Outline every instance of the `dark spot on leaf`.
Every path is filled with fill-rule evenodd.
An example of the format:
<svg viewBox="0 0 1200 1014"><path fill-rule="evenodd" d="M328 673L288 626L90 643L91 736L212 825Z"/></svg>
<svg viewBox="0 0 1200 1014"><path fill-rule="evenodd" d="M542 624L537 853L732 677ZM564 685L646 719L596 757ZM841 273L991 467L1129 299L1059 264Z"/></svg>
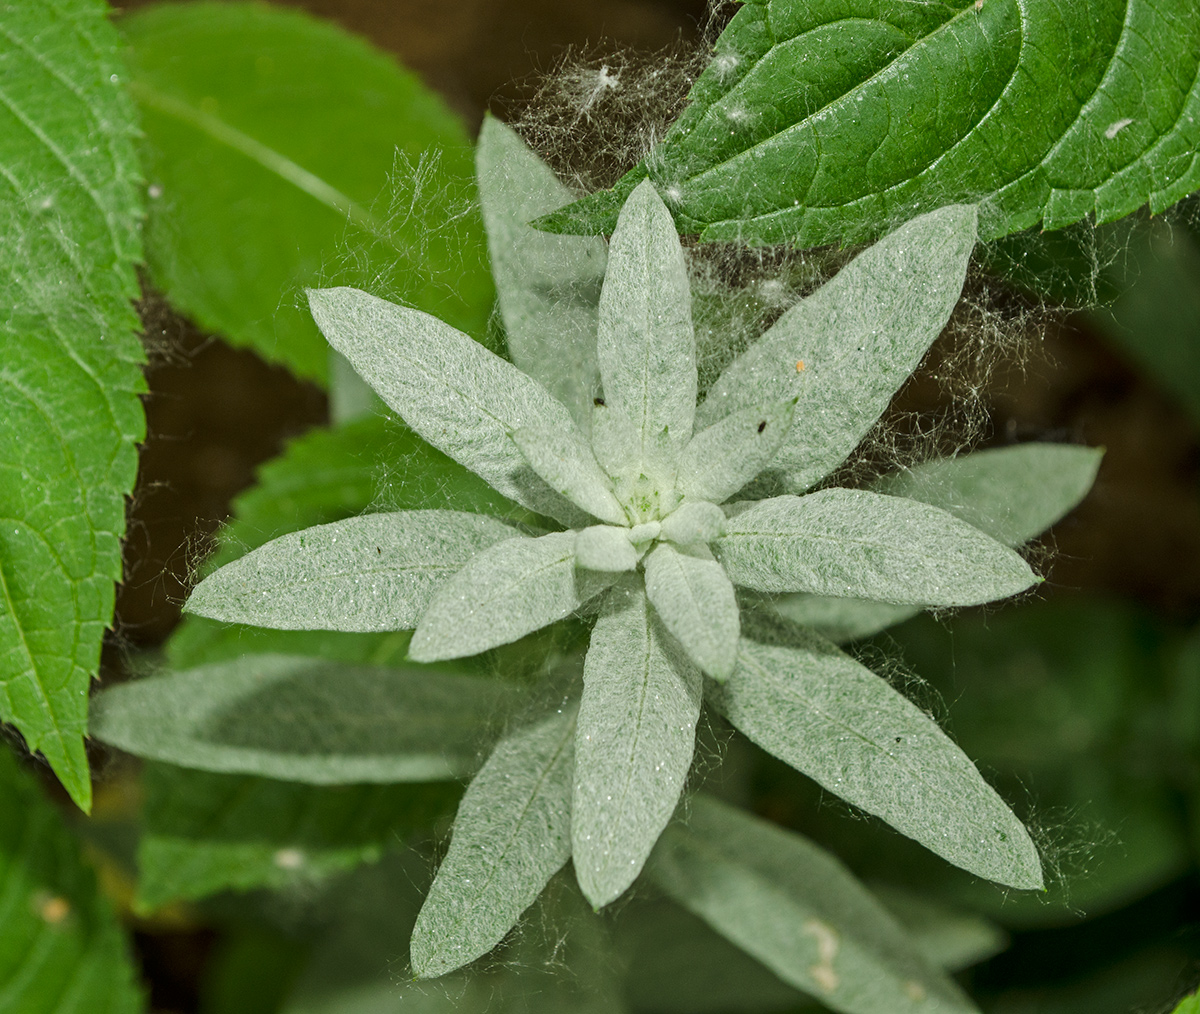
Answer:
<svg viewBox="0 0 1200 1014"><path fill-rule="evenodd" d="M763 419L759 424L757 428L757 432L761 434L765 429L767 425L767 421Z"/></svg>
<svg viewBox="0 0 1200 1014"><path fill-rule="evenodd" d="M901 743L902 741L902 737L900 736L896 736L895 738L895 742L897 743Z"/></svg>
<svg viewBox="0 0 1200 1014"><path fill-rule="evenodd" d="M602 407L605 406L605 400L601 397L595 397L593 400L593 404L598 407Z"/></svg>
<svg viewBox="0 0 1200 1014"><path fill-rule="evenodd" d="M376 547L377 549L377 554L380 554L381 556L381 551L380 547Z"/></svg>

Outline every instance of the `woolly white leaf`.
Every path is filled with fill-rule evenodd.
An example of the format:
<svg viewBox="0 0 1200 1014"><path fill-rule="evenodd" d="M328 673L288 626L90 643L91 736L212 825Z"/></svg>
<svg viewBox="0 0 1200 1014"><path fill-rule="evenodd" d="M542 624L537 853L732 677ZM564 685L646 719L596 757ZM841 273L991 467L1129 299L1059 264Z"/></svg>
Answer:
<svg viewBox="0 0 1200 1014"><path fill-rule="evenodd" d="M613 581L614 576L576 569L574 532L561 532L534 539L511 539L475 556L437 591L417 626L408 653L417 662L469 656L514 640L567 616Z"/></svg>
<svg viewBox="0 0 1200 1014"><path fill-rule="evenodd" d="M739 585L765 592L805 591L901 604L940 605L974 605L1015 594L1039 580L1018 554L946 512L914 501L859 490L827 489L805 497L783 496L765 500L726 520L725 533L714 546L730 578Z"/></svg>
<svg viewBox="0 0 1200 1014"><path fill-rule="evenodd" d="M639 582L631 579L611 591L592 634L584 670L584 684L576 741L576 761L572 823L573 855L577 879L586 897L597 907L610 903L632 883L678 802L694 750L695 725L700 711L702 676L672 649L649 611Z"/></svg>
<svg viewBox="0 0 1200 1014"><path fill-rule="evenodd" d="M710 501L719 504L730 498L760 473L774 457L786 438L791 426L796 404L794 397L770 406L754 406L736 411L696 434L680 456L677 482L680 493L687 499Z"/></svg>
<svg viewBox="0 0 1200 1014"><path fill-rule="evenodd" d="M671 215L648 180L633 190L622 209L610 243L608 266L599 302L597 352L606 403L624 412L632 422L644 450L665 430L677 454L691 436L697 389L696 349L691 318L691 297L684 256Z"/></svg>
<svg viewBox="0 0 1200 1014"><path fill-rule="evenodd" d="M1103 449L1066 445L1032 443L931 461L880 479L873 487L877 492L917 500L945 510L1008 546L1018 546L1041 534L1079 504L1093 485L1103 454Z"/></svg>
<svg viewBox="0 0 1200 1014"><path fill-rule="evenodd" d="M840 598L804 593L762 599L757 605L796 625L809 628L836 643L843 643L867 637L910 618L921 612L920 606L900 605L855 598Z"/></svg>
<svg viewBox="0 0 1200 1014"><path fill-rule="evenodd" d="M249 655L240 659L118 685L97 695L92 702L90 735L136 755L207 771L249 774L312 784L339 784L437 780L462 776L474 770L481 735L485 741L514 702L514 689L500 682L412 667L376 667L304 657Z"/></svg>
<svg viewBox="0 0 1200 1014"><path fill-rule="evenodd" d="M1076 506L1091 488L1103 451L1075 446L1032 443L932 461L880 479L873 488L877 492L914 499L943 509L1009 546L1019 546L1043 532ZM839 643L871 635L918 614L919 608L801 594L777 598L769 605L783 617L810 628Z"/></svg>
<svg viewBox="0 0 1200 1014"><path fill-rule="evenodd" d="M571 854L571 803L576 707L572 707L504 737L469 786L457 812L450 846L420 911L411 939L411 961L417 977L428 978L445 974L481 956L498 944Z"/></svg>
<svg viewBox="0 0 1200 1014"><path fill-rule="evenodd" d="M708 544L719 537L724 527L725 515L716 504L695 500L684 503L661 522L661 537L680 545Z"/></svg>
<svg viewBox="0 0 1200 1014"><path fill-rule="evenodd" d="M770 466L785 490L801 493L836 468L857 445L943 329L962 290L968 260L976 238L975 206L951 205L913 219L859 255L827 284L789 310L718 378L697 414L697 425L707 427L736 410L792 396L797 370L805 371L804 425L793 428Z"/></svg>
<svg viewBox="0 0 1200 1014"><path fill-rule="evenodd" d="M550 487L590 514L611 524L625 524L625 514L611 490L609 481L599 467L590 449L573 426L569 430L525 427L512 434L514 441L529 465Z"/></svg>
<svg viewBox="0 0 1200 1014"><path fill-rule="evenodd" d="M596 356L597 305L605 268L606 247L602 238L554 235L528 227L528 222L563 206L576 198L510 127L487 115L482 126L476 150L477 180L499 306L511 359L521 370L540 381L570 412L586 433L594 392L600 387Z"/></svg>
<svg viewBox="0 0 1200 1014"><path fill-rule="evenodd" d="M630 542L637 546L651 542L660 536L662 529L661 522L652 521L636 525L629 529L628 535Z"/></svg>
<svg viewBox="0 0 1200 1014"><path fill-rule="evenodd" d="M765 644L742 639L736 671L723 687L714 687L709 699L731 722L757 744L804 773L841 798L882 819L952 863L988 879L1019 888L1042 888L1041 866L1036 849L1024 827L960 749L942 731L935 722L883 680L816 635L795 639L794 646Z"/></svg>
<svg viewBox="0 0 1200 1014"><path fill-rule="evenodd" d="M279 537L214 572L195 587L185 605L187 611L214 619L277 629L319 629L349 631L381 631L413 629L437 589L479 551L499 542L520 537L516 530L492 518L472 513L445 511L404 511L367 515L318 526Z"/></svg>
<svg viewBox="0 0 1200 1014"><path fill-rule="evenodd" d="M576 542L576 561L579 566L592 570L614 572L636 570L638 554L629 538L630 529L610 526L593 526L579 532Z"/></svg>
<svg viewBox="0 0 1200 1014"><path fill-rule="evenodd" d="M696 665L714 679L725 680L733 671L736 659L739 633L739 614L733 586L722 568L705 549L681 552L668 543L661 543L646 557L645 568L646 595L665 626Z"/></svg>
<svg viewBox="0 0 1200 1014"><path fill-rule="evenodd" d="M569 526L578 523L585 515L545 484L529 466L511 438L511 432L525 426L573 430L570 413L537 382L462 333L429 314L394 304L350 287L307 290L312 316L331 345L345 357L393 410L425 440L483 478L499 492L534 511L552 516Z"/></svg>
<svg viewBox="0 0 1200 1014"><path fill-rule="evenodd" d="M623 411L598 401L593 407L591 435L593 451L598 462L608 475L615 479L619 478L631 480L636 469L640 468L641 454L640 438L632 423Z"/></svg>
<svg viewBox="0 0 1200 1014"><path fill-rule="evenodd" d="M671 897L789 983L843 1014L972 1014L977 1009L943 973L933 968L890 914L836 858L802 836L784 830L702 794L692 799L687 825L674 824L665 831L647 869L648 876Z"/></svg>

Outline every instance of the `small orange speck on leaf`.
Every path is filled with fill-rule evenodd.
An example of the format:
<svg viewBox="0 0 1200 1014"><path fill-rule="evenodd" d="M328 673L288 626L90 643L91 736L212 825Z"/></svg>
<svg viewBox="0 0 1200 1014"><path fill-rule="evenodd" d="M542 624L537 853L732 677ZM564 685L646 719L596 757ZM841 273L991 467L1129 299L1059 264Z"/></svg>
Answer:
<svg viewBox="0 0 1200 1014"><path fill-rule="evenodd" d="M798 360L796 363L795 368L797 372L803 372L806 368L804 360Z"/></svg>
<svg viewBox="0 0 1200 1014"><path fill-rule="evenodd" d="M47 924L58 925L70 914L71 906L66 899L60 896L55 895L38 899L37 907L38 914Z"/></svg>
<svg viewBox="0 0 1200 1014"><path fill-rule="evenodd" d="M981 11L984 5L984 0L975 0L974 7L975 11Z"/></svg>

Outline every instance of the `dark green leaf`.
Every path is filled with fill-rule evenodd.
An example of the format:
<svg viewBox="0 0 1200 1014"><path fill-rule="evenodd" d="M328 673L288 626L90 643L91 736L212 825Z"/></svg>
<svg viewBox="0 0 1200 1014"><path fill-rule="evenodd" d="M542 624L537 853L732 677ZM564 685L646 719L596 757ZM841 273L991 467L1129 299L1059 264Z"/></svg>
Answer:
<svg viewBox="0 0 1200 1014"><path fill-rule="evenodd" d="M311 658L255 654L233 661L123 684L101 693L95 700L91 731L97 738L135 754L207 771L244 773L313 784L414 782L454 778L474 771L480 746L485 745L514 701L514 689L501 681L450 674L412 665L403 669L352 665Z"/></svg>
<svg viewBox="0 0 1200 1014"><path fill-rule="evenodd" d="M320 787L248 776L220 775L151 763L145 767L145 831L138 850L139 876L137 902L142 910L152 910L174 900L201 898L222 890L277 889L313 883L335 872L377 859L388 846L425 827L451 807L456 790L449 785L359 785Z"/></svg>
<svg viewBox="0 0 1200 1014"><path fill-rule="evenodd" d="M132 48L133 92L142 109L146 136L142 149L152 196L146 246L153 280L174 305L205 327L311 378L326 378L328 352L301 299L302 286L351 282L403 300L482 337L493 296L479 214L466 213L474 191L471 147L461 124L439 99L388 57L335 27L300 13L260 4L203 2L154 6L123 19L122 28Z"/></svg>
<svg viewBox="0 0 1200 1014"><path fill-rule="evenodd" d="M559 231L607 231L622 197L648 173L671 203L679 227L707 239L817 244L869 240L893 223L950 202L980 202L980 238L998 237L1037 224L1055 230L1093 214L1100 223L1124 216L1146 203L1157 213L1200 186L1200 23L1189 0L1153 4L1132 0L1026 7L1017 0L955 0L935 5L883 0L866 5L846 0L817 5L791 0L752 0L741 7L718 41L713 61L692 89L690 105L652 155L617 185L544 220Z"/></svg>
<svg viewBox="0 0 1200 1014"><path fill-rule="evenodd" d="M31 777L20 771L11 753L0 745L0 891L0 1010L14 1014L138 1014L143 1008L126 939L107 900L98 895L94 874L80 859L79 846Z"/></svg>
<svg viewBox="0 0 1200 1014"><path fill-rule="evenodd" d="M127 75L119 55L119 39L105 20L106 5L98 0L29 0L0 7L0 260L0 342L4 347L0 373L0 631L0 720L16 723L31 748L42 752L80 807L90 808L91 786L83 744L89 682L98 665L102 634L112 616L115 580L120 579L125 497L132 489L137 468L136 442L144 437L142 350L135 333L139 323L130 301L138 292L133 266L140 258L141 187L132 141L137 122L123 89Z"/></svg>

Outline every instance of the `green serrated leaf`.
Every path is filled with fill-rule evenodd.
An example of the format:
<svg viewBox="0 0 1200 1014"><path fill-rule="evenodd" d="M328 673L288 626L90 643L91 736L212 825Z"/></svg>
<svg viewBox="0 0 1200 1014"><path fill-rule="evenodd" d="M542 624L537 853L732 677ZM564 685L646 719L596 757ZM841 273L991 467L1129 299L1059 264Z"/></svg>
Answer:
<svg viewBox="0 0 1200 1014"><path fill-rule="evenodd" d="M413 629L439 588L478 553L500 542L520 537L520 531L486 515L447 511L404 511L364 515L283 535L210 574L193 589L184 609L212 619L290 630L320 629L370 632Z"/></svg>
<svg viewBox="0 0 1200 1014"><path fill-rule="evenodd" d="M1200 25L1188 0L1155 5L1126 0L1028 10L1017 0L960 0L936 5L884 0L864 8L848 0L816 5L787 0L754 0L743 5L718 41L713 60L692 89L690 105L650 157L613 189L548 216L547 225L565 232L611 229L613 204L647 173L669 198L680 227L709 239L813 245L870 240L895 220L951 202L980 202L980 237L990 239L1035 225L1054 230L1089 216L1106 223L1147 204L1156 213L1200 186Z"/></svg>
<svg viewBox="0 0 1200 1014"><path fill-rule="evenodd" d="M252 654L242 659L118 685L97 696L90 731L97 738L137 755L210 771L252 774L315 784L426 781L459 777L474 771L478 750L515 702L510 684L427 669L355 666L310 658Z"/></svg>
<svg viewBox="0 0 1200 1014"><path fill-rule="evenodd" d="M499 944L571 855L571 800L577 708L573 705L504 737L470 784L456 816L450 847L426 898L413 931L410 954L415 974L423 978L437 977L469 963Z"/></svg>
<svg viewBox="0 0 1200 1014"><path fill-rule="evenodd" d="M607 269L599 303L597 354L606 403L626 415L639 435L644 461L664 432L677 453L691 437L697 389L696 349L691 317L691 296L684 256L668 212L652 185L636 189L624 206L611 239Z"/></svg>
<svg viewBox="0 0 1200 1014"><path fill-rule="evenodd" d="M723 687L713 687L709 699L746 736L845 800L881 818L952 863L988 879L1020 888L1041 888L1042 878L1039 855L1024 827L961 751L928 716L883 680L818 637L811 636L788 645L770 645L744 639L739 647L737 669Z"/></svg>
<svg viewBox="0 0 1200 1014"><path fill-rule="evenodd" d="M838 860L801 836L783 830L703 795L692 798L687 823L673 824L664 833L646 872L669 896L769 968L784 981L820 1000L824 1005L847 1014L921 1014L976 1011L974 1006L947 977L929 965L898 924Z"/></svg>
<svg viewBox="0 0 1200 1014"><path fill-rule="evenodd" d="M724 680L733 672L736 659L739 631L739 615L734 589L720 564L715 561L706 547L683 551L665 542L657 545L645 559L645 577L646 595L658 616L696 666L715 679Z"/></svg>
<svg viewBox="0 0 1200 1014"><path fill-rule="evenodd" d="M699 672L673 648L646 603L645 594L635 581L628 581L610 591L593 633L584 666L584 689L579 712L572 818L573 858L577 880L588 900L598 908L614 900L634 881L675 808L694 753L695 728L700 712L702 678Z"/></svg>
<svg viewBox="0 0 1200 1014"><path fill-rule="evenodd" d="M764 500L727 520L724 534L714 545L718 557L734 583L763 592L810 591L825 595L857 597L898 604L943 605L971 605L1011 596L1039 580L1015 552L944 511L913 501L859 490L828 489L803 497L782 496Z"/></svg>
<svg viewBox="0 0 1200 1014"><path fill-rule="evenodd" d="M1177 1006L1173 1009L1172 1014L1200 1014L1200 990L1189 995L1179 1002Z"/></svg>
<svg viewBox="0 0 1200 1014"><path fill-rule="evenodd" d="M976 213L972 206L950 206L912 220L860 254L819 290L793 306L718 377L697 413L697 425L709 426L734 411L796 396L798 372L803 374L796 420L771 464L772 479L785 491L803 492L835 469L853 451L944 328L960 296L975 239Z"/></svg>
<svg viewBox="0 0 1200 1014"><path fill-rule="evenodd" d="M32 750L41 750L79 807L90 809L91 785L83 744L89 681L97 669L103 632L111 619L125 523L125 497L133 488L137 465L136 443L144 437L142 349L136 335L139 325L131 300L139 293L133 265L140 260L141 181L132 141L137 129L118 38L106 21L107 6L99 0L29 0L0 8L0 61L4 66L0 114L0 297L3 306L0 393L5 422L0 428L0 648L0 719L15 724Z"/></svg>
<svg viewBox="0 0 1200 1014"><path fill-rule="evenodd" d="M533 539L521 538L504 541L476 555L437 591L417 627L410 645L410 657L418 661L432 661L470 656L511 641L565 618L613 582L616 575L577 569L574 550L575 532L560 532Z"/></svg>
<svg viewBox="0 0 1200 1014"><path fill-rule="evenodd" d="M141 911L151 911L173 901L199 899L224 890L279 889L309 885L335 873L378 859L389 846L426 827L451 808L456 790L450 785L352 785L321 787L256 777L216 774L154 763L145 766L144 832L138 847L139 876L136 901Z"/></svg>
<svg viewBox="0 0 1200 1014"><path fill-rule="evenodd" d="M14 1014L139 1014L144 1008L132 963L129 944L108 901L99 894L93 873L80 858L79 844L67 831L54 807L44 799L34 779L21 771L9 750L0 747L0 868L0 898L4 899L0 924L0 1010Z"/></svg>
<svg viewBox="0 0 1200 1014"><path fill-rule="evenodd" d="M509 127L487 114L478 139L476 162L480 198L509 354L517 366L540 382L569 409L581 429L589 429L592 400L600 385L596 355L597 306L607 257L606 244L597 238L559 237L533 229L527 223L570 202L575 196Z"/></svg>
<svg viewBox="0 0 1200 1014"><path fill-rule="evenodd" d="M442 507L524 521L534 517L499 494L478 477L428 445L400 422L375 415L327 430L316 429L289 443L283 454L261 467L258 484L239 496L233 504L234 520L219 532L217 551L206 565L213 569L239 558L248 551L289 532L362 514L370 509L417 510ZM338 658L351 662L396 663L405 657L409 634L365 634L326 632L280 632L186 616L168 643L168 659L175 669L233 659L247 653L270 652Z"/></svg>
<svg viewBox="0 0 1200 1014"><path fill-rule="evenodd" d="M318 284L369 284L482 337L493 297L479 215L459 213L472 201L472 152L463 125L441 100L389 57L333 25L294 11L252 3L201 3L153 5L121 20L131 51L134 95L141 108L146 135L141 148L152 196L146 248L153 281L175 306L203 326L315 380L327 377L327 348L302 305L301 288Z"/></svg>
<svg viewBox="0 0 1200 1014"><path fill-rule="evenodd" d="M346 358L392 408L425 440L480 476L499 492L536 512L553 516L569 525L588 516L548 486L534 473L511 438L514 431L527 426L572 431L575 427L568 411L536 381L457 330L429 314L403 307L356 289L344 288L308 290L313 317L332 346Z"/></svg>

